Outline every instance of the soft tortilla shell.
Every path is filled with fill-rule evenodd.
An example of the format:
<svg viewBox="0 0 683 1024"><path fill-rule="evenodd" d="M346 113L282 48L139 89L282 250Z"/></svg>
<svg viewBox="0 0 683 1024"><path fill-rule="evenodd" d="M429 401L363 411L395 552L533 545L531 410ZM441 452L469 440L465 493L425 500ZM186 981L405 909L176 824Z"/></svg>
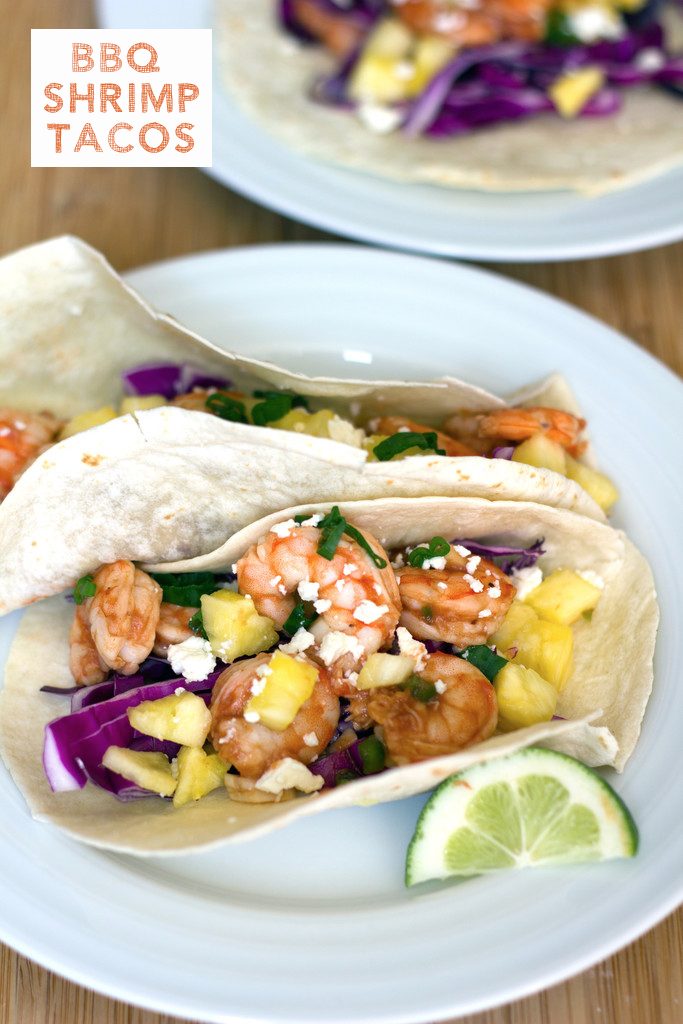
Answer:
<svg viewBox="0 0 683 1024"><path fill-rule="evenodd" d="M650 571L643 558L621 533L571 513L529 504L427 498L414 501L394 500L342 504L342 512L360 526L371 529L389 545L418 542L435 533L508 538L526 542L546 537L545 567L591 568L604 576L606 586L591 623L576 636L576 669L561 697L558 713L581 719L577 721L556 721L494 738L469 750L363 779L333 791L281 804L252 806L227 801L222 791L176 812L166 802L151 800L123 804L91 785L78 792L51 794L41 766L44 724L65 712L63 698L38 692L41 685L69 685L67 634L74 609L59 597L32 609L24 615L8 658L4 689L0 697L0 752L36 819L54 823L76 838L104 848L143 855L180 853L260 836L304 816L332 808L389 801L423 792L458 770L533 743L544 743L594 764L613 764L620 771L635 745L652 681L652 653L658 615ZM316 506L300 506L257 523L235 536L230 557L236 557L274 522ZM210 557L195 564L214 564Z"/></svg>
<svg viewBox="0 0 683 1024"><path fill-rule="evenodd" d="M410 139L399 132L382 136L369 131L348 111L322 106L308 99L311 82L321 73L329 73L333 65L319 48L302 45L284 35L275 22L275 0L245 4L240 0L218 0L219 57L227 90L245 111L278 138L304 155L401 181L471 189L508 192L570 189L589 195L607 193L647 179L683 163L683 108L681 101L647 85L625 91L623 109L613 117L566 120L550 114L507 125L489 127L457 139Z"/></svg>
<svg viewBox="0 0 683 1024"><path fill-rule="evenodd" d="M305 500L324 501L423 496L435 493L518 500L533 498L598 518L603 514L583 490L559 474L508 461L477 458L411 458L399 464L367 463L360 449L301 434L229 423L211 415L167 407L119 418L69 439L50 449L28 469L0 507L0 614L61 592L85 574L120 558L146 562L171 562L209 553L257 518Z"/></svg>

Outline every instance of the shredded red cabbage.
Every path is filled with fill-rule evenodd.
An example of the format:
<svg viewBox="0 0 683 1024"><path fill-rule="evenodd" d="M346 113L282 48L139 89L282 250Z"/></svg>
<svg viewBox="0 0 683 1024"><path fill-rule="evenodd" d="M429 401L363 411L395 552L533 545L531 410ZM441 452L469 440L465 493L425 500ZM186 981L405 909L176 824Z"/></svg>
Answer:
<svg viewBox="0 0 683 1024"><path fill-rule="evenodd" d="M144 738L131 727L126 711L129 707L133 707L145 700L155 700L172 694L179 687L198 694L209 702L213 685L222 670L217 670L203 681L193 682L180 678L138 686L96 703L86 705L68 715L54 720L45 727L43 765L47 779L53 791L58 792L83 788L89 779L102 788L122 799L148 794L102 766L102 759L109 746L129 747L133 741Z"/></svg>
<svg viewBox="0 0 683 1024"><path fill-rule="evenodd" d="M622 89L649 82L677 95L683 95L683 58L666 51L663 28L657 21L659 0L651 0L640 11L624 16L624 36L591 44L573 43L569 45L507 41L485 46L465 48L440 70L414 100L395 105L403 112L402 130L409 136L452 137L484 126L556 111L548 90L559 76L590 64L602 67L607 84L588 100L578 116L601 117L613 115L622 105ZM334 73L313 83L311 96L315 101L351 109L357 105L348 95L349 78L365 42L352 53L347 55ZM311 0L323 12L364 24L364 41L376 18L391 11L387 0ZM279 0L280 24L300 39L315 41L296 17L292 0Z"/></svg>
<svg viewBox="0 0 683 1024"><path fill-rule="evenodd" d="M494 448L491 454L491 457L500 459L511 460L516 447L512 445L500 446Z"/></svg>
<svg viewBox="0 0 683 1024"><path fill-rule="evenodd" d="M157 362L137 366L123 372L122 379L124 393L128 395L143 396L154 394L159 394L168 399L187 393L197 388L216 388L225 389L231 386L230 380L209 374L202 369L187 363L180 364Z"/></svg>
<svg viewBox="0 0 683 1024"><path fill-rule="evenodd" d="M545 553L543 545L545 539L541 538L528 547L518 547L483 544L475 540L465 539L458 539L451 541L452 545L460 545L469 550L472 554L491 559L507 575L514 569L518 570L535 565L537 559Z"/></svg>

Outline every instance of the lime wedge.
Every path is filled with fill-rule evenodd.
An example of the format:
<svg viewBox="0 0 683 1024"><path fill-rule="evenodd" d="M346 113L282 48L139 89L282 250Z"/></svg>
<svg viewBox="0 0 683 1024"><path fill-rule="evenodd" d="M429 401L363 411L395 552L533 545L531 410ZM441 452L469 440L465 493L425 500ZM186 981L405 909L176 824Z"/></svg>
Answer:
<svg viewBox="0 0 683 1024"><path fill-rule="evenodd" d="M569 756L539 747L529 747L504 757L476 765L446 779L434 792L422 811L407 852L406 885L455 875L470 876L504 869L631 857L638 851L638 832L630 813L614 790L595 772Z"/></svg>

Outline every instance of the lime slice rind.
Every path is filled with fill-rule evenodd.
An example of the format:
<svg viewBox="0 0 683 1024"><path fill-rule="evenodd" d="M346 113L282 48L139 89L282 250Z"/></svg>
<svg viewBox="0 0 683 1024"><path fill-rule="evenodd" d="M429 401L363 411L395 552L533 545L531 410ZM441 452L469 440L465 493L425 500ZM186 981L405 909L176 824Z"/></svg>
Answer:
<svg viewBox="0 0 683 1024"><path fill-rule="evenodd" d="M468 768L441 783L424 806L406 855L406 884L452 876L468 876L530 866L552 866L634 856L638 845L638 832L632 817L620 797L597 773L571 757L545 748L531 747Z"/></svg>

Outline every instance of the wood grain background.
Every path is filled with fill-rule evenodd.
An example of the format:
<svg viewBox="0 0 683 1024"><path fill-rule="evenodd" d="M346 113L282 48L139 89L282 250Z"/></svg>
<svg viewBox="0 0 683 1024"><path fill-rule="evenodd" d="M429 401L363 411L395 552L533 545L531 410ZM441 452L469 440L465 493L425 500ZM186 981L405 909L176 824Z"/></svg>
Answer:
<svg viewBox="0 0 683 1024"><path fill-rule="evenodd" d="M17 5L2 0L0 42L0 93L2 136L0 159L0 253L64 232L75 233L103 251L118 270L209 248L284 241L333 240L333 236L296 223L260 207L218 185L198 171L177 169L30 169L28 89L30 27L86 27L94 23L88 0L22 0ZM461 1019L466 1024L681 1024L683 1020L683 910L678 911L640 940L598 966L561 985L495 1011ZM683 242L640 254L570 263L499 265L493 269L564 299L624 332L679 373L683 372ZM174 1019L114 1002L61 979L0 945L0 1024L176 1024Z"/></svg>

